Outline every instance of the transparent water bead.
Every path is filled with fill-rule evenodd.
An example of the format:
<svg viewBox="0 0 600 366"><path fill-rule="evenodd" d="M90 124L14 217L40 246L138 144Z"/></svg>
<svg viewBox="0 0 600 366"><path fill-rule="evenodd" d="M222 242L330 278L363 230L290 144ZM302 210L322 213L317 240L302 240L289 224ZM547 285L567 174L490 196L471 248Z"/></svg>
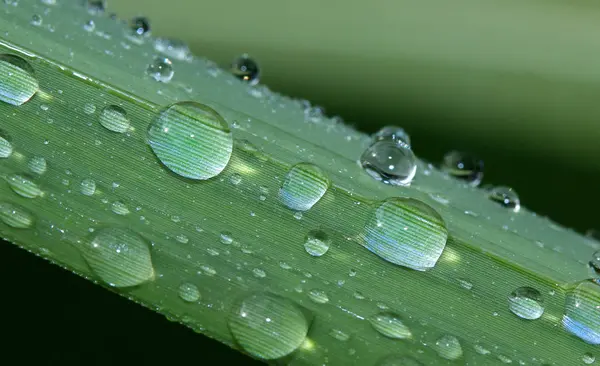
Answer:
<svg viewBox="0 0 600 366"><path fill-rule="evenodd" d="M263 359L279 359L293 352L300 347L305 340L308 330L308 322L303 313L294 303L287 299L267 293L251 294L234 307L228 319L229 328L236 342L247 352L253 356Z"/></svg>
<svg viewBox="0 0 600 366"><path fill-rule="evenodd" d="M5 224L14 228L19 228L24 229L33 226L35 220L33 214L24 208L18 205L7 202L0 202L0 218Z"/></svg>
<svg viewBox="0 0 600 366"><path fill-rule="evenodd" d="M411 338L412 334L409 328L402 321L399 315L391 312L382 312L369 317L369 321L373 328L383 335L389 338L398 339L404 339Z"/></svg>
<svg viewBox="0 0 600 366"><path fill-rule="evenodd" d="M416 158L410 146L401 141L389 139L385 139L376 141L365 150L360 159L360 163L363 169L373 178L384 183L393 185L408 186L412 181L417 171Z"/></svg>
<svg viewBox="0 0 600 366"><path fill-rule="evenodd" d="M11 156L13 152L13 147L9 140L1 135L0 133L0 158L7 158Z"/></svg>
<svg viewBox="0 0 600 366"><path fill-rule="evenodd" d="M595 251L592 255L592 258L589 263L589 264L596 272L600 273L600 250L597 250L599 251Z"/></svg>
<svg viewBox="0 0 600 366"><path fill-rule="evenodd" d="M88 178L83 180L82 180L80 184L80 192L84 195L88 196L92 196L95 192L96 190L96 184L94 180Z"/></svg>
<svg viewBox="0 0 600 366"><path fill-rule="evenodd" d="M241 80L248 82L251 85L255 85L259 82L260 70L257 63L246 54L244 54L232 62L230 69L232 74Z"/></svg>
<svg viewBox="0 0 600 366"><path fill-rule="evenodd" d="M436 341L433 347L440 357L449 360L455 360L461 357L463 353L462 347L459 341L455 336L449 335L444 335Z"/></svg>
<svg viewBox="0 0 600 366"><path fill-rule="evenodd" d="M315 165L310 163L298 163L290 169L285 178L279 193L279 198L282 203L289 208L296 211L306 211L312 208L323 196L326 192L330 184L329 179L321 169Z"/></svg>
<svg viewBox="0 0 600 366"><path fill-rule="evenodd" d="M155 79L156 81L165 83L170 82L174 75L174 71L173 66L171 60L165 57L159 57L154 59L152 63L148 66L147 71L148 75Z"/></svg>
<svg viewBox="0 0 600 366"><path fill-rule="evenodd" d="M154 47L156 51L164 54L168 56L173 59L180 60L187 60L191 58L191 53L189 47L182 41L174 39L162 38L157 38L154 43Z"/></svg>
<svg viewBox="0 0 600 366"><path fill-rule="evenodd" d="M515 212L518 212L520 209L520 201L518 196L516 192L511 188L503 186L500 186L491 188L488 192L488 196L490 199Z"/></svg>
<svg viewBox="0 0 600 366"><path fill-rule="evenodd" d="M589 353L584 353L581 359L584 364L593 364L595 361L595 356L592 354L588 352Z"/></svg>
<svg viewBox="0 0 600 366"><path fill-rule="evenodd" d="M41 26L43 22L43 20L41 16L37 14L34 14L32 17L31 21L30 23L35 26Z"/></svg>
<svg viewBox="0 0 600 366"><path fill-rule="evenodd" d="M312 256L319 257L325 254L329 249L331 241L327 234L323 230L310 230L305 239L304 245L306 252Z"/></svg>
<svg viewBox="0 0 600 366"><path fill-rule="evenodd" d="M385 126L375 133L372 137L374 141L378 141L389 140L394 141L398 143L402 143L406 145L411 145L410 137L403 128L395 126Z"/></svg>
<svg viewBox="0 0 600 366"><path fill-rule="evenodd" d="M46 172L47 168L47 163L45 158L40 156L35 156L31 158L30 158L28 162L28 167L31 172L39 175L43 175Z"/></svg>
<svg viewBox="0 0 600 366"><path fill-rule="evenodd" d="M586 281L577 285L574 289L567 293L565 304L565 310L562 321L564 329L588 343L596 345L600 344L600 286L592 282Z"/></svg>
<svg viewBox="0 0 600 366"><path fill-rule="evenodd" d="M143 238L129 229L115 228L108 228L96 230L92 238L81 243L79 247L84 258L91 269L103 282L115 287L129 287L139 285L154 279L154 271L149 246Z"/></svg>
<svg viewBox="0 0 600 366"><path fill-rule="evenodd" d="M483 178L484 172L484 165L483 161L472 155L463 152L455 151L451 151L444 156L441 167L441 170L454 177L463 180L473 186L478 186Z"/></svg>
<svg viewBox="0 0 600 366"><path fill-rule="evenodd" d="M309 298L314 302L320 304L324 304L329 302L328 294L324 291L319 289L311 289L308 293Z"/></svg>
<svg viewBox="0 0 600 366"><path fill-rule="evenodd" d="M18 174L12 174L8 176L7 175L6 180L12 190L19 195L26 198L35 198L40 196L44 193L37 184L30 178L26 176Z"/></svg>
<svg viewBox="0 0 600 366"><path fill-rule="evenodd" d="M149 36L151 28L150 29L150 24L149 20L145 17L138 16L140 17L134 17L130 22L130 28L133 33L138 36Z"/></svg>
<svg viewBox="0 0 600 366"><path fill-rule="evenodd" d="M376 366L423 366L423 364L413 358L408 356L395 355L391 355L385 357L378 362L377 362Z"/></svg>
<svg viewBox="0 0 600 366"><path fill-rule="evenodd" d="M18 56L9 54L0 54L0 101L16 106L19 106L30 100L39 89L39 85L33 69L29 63L24 59Z"/></svg>
<svg viewBox="0 0 600 366"><path fill-rule="evenodd" d="M174 173L190 179L205 180L218 175L227 165L230 159L233 147L233 138L227 122L213 109L205 105L194 102L180 102L172 105L160 113L156 119L150 124L148 131L148 140L153 151L161 162Z"/></svg>
<svg viewBox="0 0 600 366"><path fill-rule="evenodd" d="M200 291L197 286L189 282L185 282L180 285L178 289L178 296L183 300L190 303L199 301L201 297Z"/></svg>
<svg viewBox="0 0 600 366"><path fill-rule="evenodd" d="M509 301L509 310L519 317L524 319L533 320L540 318L544 311L544 307L542 295L538 290L530 287L519 287L511 293L508 299Z"/></svg>
<svg viewBox="0 0 600 366"><path fill-rule="evenodd" d="M104 108L103 108L99 116L99 122L102 126L111 131L119 133L123 133L127 131L130 127L130 123L126 111L122 107L114 105L110 105Z"/></svg>
<svg viewBox="0 0 600 366"><path fill-rule="evenodd" d="M365 247L386 261L417 270L424 271L435 266L445 247L448 236L447 228L442 218L434 209L422 202L411 198L390 198L378 204L371 215L364 228L364 235Z"/></svg>

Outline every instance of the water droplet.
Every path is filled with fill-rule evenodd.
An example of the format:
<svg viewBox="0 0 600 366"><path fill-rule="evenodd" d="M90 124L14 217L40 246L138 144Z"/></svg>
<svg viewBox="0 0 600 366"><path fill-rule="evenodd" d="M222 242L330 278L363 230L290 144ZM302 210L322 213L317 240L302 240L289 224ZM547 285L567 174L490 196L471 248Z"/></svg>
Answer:
<svg viewBox="0 0 600 366"><path fill-rule="evenodd" d="M444 335L436 341L433 347L440 357L449 360L456 360L462 356L463 352L461 345L459 341L455 336L449 335Z"/></svg>
<svg viewBox="0 0 600 366"><path fill-rule="evenodd" d="M95 30L95 23L93 20L89 20L85 22L83 26L84 30L88 32L91 32Z"/></svg>
<svg viewBox="0 0 600 366"><path fill-rule="evenodd" d="M102 126L111 131L119 133L123 133L127 131L130 127L130 123L125 110L121 107L114 105L110 105L104 108L103 108L99 116L99 121Z"/></svg>
<svg viewBox="0 0 600 366"><path fill-rule="evenodd" d="M131 212L130 211L126 205L126 204L121 201L115 201L111 206L111 211L116 214L119 215L127 215Z"/></svg>
<svg viewBox="0 0 600 366"><path fill-rule="evenodd" d="M7 158L11 156L12 155L13 149L12 145L6 138L1 135L0 136L0 158ZM1 93L1 88L0 91Z"/></svg>
<svg viewBox="0 0 600 366"><path fill-rule="evenodd" d="M95 193L96 189L96 184L94 180L90 179L85 179L81 181L80 188L80 192L85 195L87 196L91 196Z"/></svg>
<svg viewBox="0 0 600 366"><path fill-rule="evenodd" d="M518 196L516 192L511 188L502 186L490 188L488 195L490 199L501 204L503 206L510 209L517 213L520 209L520 201Z"/></svg>
<svg viewBox="0 0 600 366"><path fill-rule="evenodd" d="M177 241L183 244L187 244L189 242L189 238L185 235L184 234L180 234L175 237L175 238Z"/></svg>
<svg viewBox="0 0 600 366"><path fill-rule="evenodd" d="M592 354L588 352L588 353L583 354L582 359L583 363L586 364L593 364L595 361L595 356Z"/></svg>
<svg viewBox="0 0 600 366"><path fill-rule="evenodd" d="M164 54L174 59L181 60L186 60L190 58L190 51L187 45L182 41L173 39L161 38L157 38L154 43L154 47L156 51Z"/></svg>
<svg viewBox="0 0 600 366"><path fill-rule="evenodd" d="M35 26L41 26L43 22L43 20L41 16L37 14L34 14L32 17L31 21L30 23Z"/></svg>
<svg viewBox="0 0 600 366"><path fill-rule="evenodd" d="M266 272L263 270L258 268L254 268L253 271L252 270L254 276L258 278L265 278L266 276Z"/></svg>
<svg viewBox="0 0 600 366"><path fill-rule="evenodd" d="M94 15L98 15L104 13L106 9L106 0L87 0L87 9L90 14Z"/></svg>
<svg viewBox="0 0 600 366"><path fill-rule="evenodd" d="M315 257L319 257L325 254L329 249L331 242L328 236L324 231L320 230L312 230L306 235L304 246L307 253Z"/></svg>
<svg viewBox="0 0 600 366"><path fill-rule="evenodd" d="M468 290L471 290L473 288L473 284L469 281L464 279L458 279L460 286Z"/></svg>
<svg viewBox="0 0 600 366"><path fill-rule="evenodd" d="M383 335L390 338L397 339L404 339L411 338L412 334L409 328L405 325L397 314L390 312L381 312L383 313L378 313L368 318L369 321L373 328Z"/></svg>
<svg viewBox="0 0 600 366"><path fill-rule="evenodd" d="M103 281L111 286L118 287L127 287L139 285L154 278L154 270L148 245L143 238L136 233L128 229L114 228L105 228L95 231L93 238L81 244L80 249L84 258L94 273Z"/></svg>
<svg viewBox="0 0 600 366"><path fill-rule="evenodd" d="M411 198L390 198L380 203L376 208L365 226L365 247L386 261L421 271L434 267L445 247L448 235L447 229L442 218L434 209L422 202Z"/></svg>
<svg viewBox="0 0 600 366"><path fill-rule="evenodd" d="M600 250L599 250L595 252L594 252L590 261L589 264L596 272L600 273Z"/></svg>
<svg viewBox="0 0 600 366"><path fill-rule="evenodd" d="M329 333L330 336L340 341L344 342L348 340L349 340L350 336L349 334L341 330L337 329L331 329Z"/></svg>
<svg viewBox="0 0 600 366"><path fill-rule="evenodd" d="M463 180L473 186L478 186L483 178L484 170L484 165L483 161L473 156L466 153L455 151L451 151L445 155L442 162L441 169L448 174L455 177L455 178Z"/></svg>
<svg viewBox="0 0 600 366"><path fill-rule="evenodd" d="M13 174L6 177L6 180L12 190L19 195L26 198L35 198L42 195L43 193L39 186L35 183L28 177L21 175L17 174Z"/></svg>
<svg viewBox="0 0 600 366"><path fill-rule="evenodd" d="M400 142L410 146L410 139L409 135L405 131L405 130L399 127L395 126L385 126L372 136L373 140L376 141L390 140L396 142Z"/></svg>
<svg viewBox="0 0 600 366"><path fill-rule="evenodd" d="M96 109L96 107L94 104L90 103L86 103L84 106L84 113L89 115L95 113Z"/></svg>
<svg viewBox="0 0 600 366"><path fill-rule="evenodd" d="M477 344L475 344L474 347L475 351L479 354L483 355L487 355L491 353L491 351L490 351L486 348L481 345Z"/></svg>
<svg viewBox="0 0 600 366"><path fill-rule="evenodd" d="M325 291L317 289L311 289L308 293L309 298L316 303L323 304L324 304L330 301L329 300L328 296L325 292Z"/></svg>
<svg viewBox="0 0 600 366"><path fill-rule="evenodd" d="M387 356L381 360L375 365L379 366L422 366L422 363L410 357L406 356L394 355L390 355L392 356Z"/></svg>
<svg viewBox="0 0 600 366"><path fill-rule="evenodd" d="M509 364L513 362L512 359L505 355L500 354L500 355L497 356L498 360L506 364Z"/></svg>
<svg viewBox="0 0 600 366"><path fill-rule="evenodd" d="M239 173L235 173L231 175L229 180L231 184L236 185L240 184L242 180L242 176Z"/></svg>
<svg viewBox="0 0 600 366"><path fill-rule="evenodd" d="M416 162L416 158L410 146L399 140L386 139L388 140L380 140L376 141L365 150L360 159L360 163L363 169L373 178L384 183L394 185L409 186L415 175L417 167Z"/></svg>
<svg viewBox="0 0 600 366"><path fill-rule="evenodd" d="M314 164L306 163L299 163L292 167L286 176L279 193L279 197L282 203L289 208L296 211L307 211L323 197L329 187L330 181L322 170Z"/></svg>
<svg viewBox="0 0 600 366"><path fill-rule="evenodd" d="M33 95L38 91L39 85L33 69L27 61L22 58L15 55L5 54L0 54L0 101L13 105L19 106L30 100Z"/></svg>
<svg viewBox="0 0 600 366"><path fill-rule="evenodd" d="M147 71L148 74L157 81L165 83L169 82L173 78L174 74L173 66L171 60L165 57L159 57L154 59L152 63L148 66Z"/></svg>
<svg viewBox="0 0 600 366"><path fill-rule="evenodd" d="M257 63L246 54L243 54L233 62L230 69L233 75L242 80L247 82L251 85L256 85L259 81L260 71Z"/></svg>
<svg viewBox="0 0 600 366"><path fill-rule="evenodd" d="M39 156L35 156L31 158L30 158L28 162L28 167L30 171L36 174L41 175L45 173L47 169L47 163L45 159L45 158Z"/></svg>
<svg viewBox="0 0 600 366"><path fill-rule="evenodd" d="M563 326L566 330L588 343L596 345L600 344L600 286L593 283L585 281L577 285L574 289L567 293L565 305L565 312L562 321Z"/></svg>
<svg viewBox="0 0 600 366"><path fill-rule="evenodd" d="M201 297L200 291L199 290L197 286L191 283L185 282L179 286L178 290L178 294L181 299L187 302L197 302Z"/></svg>
<svg viewBox="0 0 600 366"><path fill-rule="evenodd" d="M227 165L231 156L233 145L233 139L227 123L217 112L207 106L193 102L180 102L172 105L160 113L158 117L150 124L148 131L149 142L153 151L164 165L177 174L192 179L206 180L219 174Z"/></svg>
<svg viewBox="0 0 600 366"><path fill-rule="evenodd" d="M130 20L130 28L135 36L149 36L150 34L150 24L148 19L144 17L136 17Z"/></svg>
<svg viewBox="0 0 600 366"><path fill-rule="evenodd" d="M10 226L14 228L28 228L32 226L34 222L34 216L28 211L22 207L18 205L5 202L0 202L0 218L5 224Z"/></svg>
<svg viewBox="0 0 600 366"><path fill-rule="evenodd" d="M233 242L233 238L231 233L227 231L225 231L220 234L220 239L221 243L226 244L230 244Z"/></svg>
<svg viewBox="0 0 600 366"><path fill-rule="evenodd" d="M509 299L509 309L516 315L523 319L534 320L540 318L544 311L543 299L541 293L537 290L530 287L519 287L510 294Z"/></svg>
<svg viewBox="0 0 600 366"><path fill-rule="evenodd" d="M289 300L270 294L254 294L247 297L236 306L228 320L230 330L237 343L247 352L253 356L263 359L278 359L295 351L305 340L308 330L308 322L300 309Z"/></svg>

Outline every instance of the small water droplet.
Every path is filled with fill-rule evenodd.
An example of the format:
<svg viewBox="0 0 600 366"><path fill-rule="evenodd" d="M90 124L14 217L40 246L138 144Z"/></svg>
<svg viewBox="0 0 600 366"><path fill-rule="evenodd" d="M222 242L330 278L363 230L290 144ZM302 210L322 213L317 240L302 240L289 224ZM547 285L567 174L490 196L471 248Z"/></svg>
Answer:
<svg viewBox="0 0 600 366"><path fill-rule="evenodd" d="M324 304L329 302L329 300L328 296L325 291L318 289L311 289L308 293L309 298L315 303Z"/></svg>
<svg viewBox="0 0 600 366"><path fill-rule="evenodd" d="M460 286L468 290L471 290L473 288L473 284L469 281L464 279L458 279Z"/></svg>
<svg viewBox="0 0 600 366"><path fill-rule="evenodd" d="M187 60L191 58L189 47L182 41L173 39L163 38L156 38L154 45L155 50L177 60Z"/></svg>
<svg viewBox="0 0 600 366"><path fill-rule="evenodd" d="M390 140L396 142L400 142L410 146L410 136L406 133L404 129L396 126L385 126L372 136L373 141L377 141Z"/></svg>
<svg viewBox="0 0 600 366"><path fill-rule="evenodd" d="M165 83L170 82L174 75L173 66L171 60L165 57L159 57L154 59L152 63L148 66L147 71L148 75L155 79L156 81Z"/></svg>
<svg viewBox="0 0 600 366"><path fill-rule="evenodd" d="M365 247L386 261L421 271L424 271L435 266L445 247L448 235L446 226L442 218L434 209L422 202L411 198L390 198L380 203L373 212L364 229Z"/></svg>
<svg viewBox="0 0 600 366"><path fill-rule="evenodd" d="M88 32L93 32L95 29L95 23L93 20L89 20L85 22L83 26L84 30Z"/></svg>
<svg viewBox="0 0 600 366"><path fill-rule="evenodd" d="M490 351L486 348L481 345L477 344L474 345L474 350L479 354L483 355L487 355L491 353L491 351Z"/></svg>
<svg viewBox="0 0 600 366"><path fill-rule="evenodd" d="M455 151L451 151L444 156L441 167L441 170L454 177L462 180L473 186L478 186L483 178L484 170L484 165L483 161L473 156L463 152Z"/></svg>
<svg viewBox="0 0 600 366"><path fill-rule="evenodd" d="M96 184L94 180L88 178L81 181L80 186L80 192L84 195L88 196L92 196L95 193L96 189Z"/></svg>
<svg viewBox="0 0 600 366"><path fill-rule="evenodd" d="M44 194L37 184L33 182L30 178L23 175L16 174L12 174L8 176L7 175L6 180L12 190L19 195L26 198L35 198Z"/></svg>
<svg viewBox="0 0 600 366"><path fill-rule="evenodd" d="M350 339L350 335L347 333L341 330L337 329L331 329L329 333L330 336L340 341L344 342L349 340Z"/></svg>
<svg viewBox="0 0 600 366"><path fill-rule="evenodd" d="M510 294L509 299L509 309L516 315L523 319L534 320L540 318L544 311L543 299L541 293L537 290L530 287L519 287Z"/></svg>
<svg viewBox="0 0 600 366"><path fill-rule="evenodd" d="M592 354L588 352L588 353L583 354L582 359L583 363L586 364L593 364L595 361L595 356Z"/></svg>
<svg viewBox="0 0 600 366"><path fill-rule="evenodd" d="M253 356L263 359L279 359L293 352L300 347L305 340L308 330L308 322L301 310L290 300L269 294L254 294L247 297L234 308L228 320L229 329L237 343L247 352Z"/></svg>
<svg viewBox="0 0 600 366"><path fill-rule="evenodd" d="M423 364L416 360L408 356L392 355L391 356L387 356L380 360L375 366L423 366Z"/></svg>
<svg viewBox="0 0 600 366"><path fill-rule="evenodd" d="M312 230L306 235L304 246L307 253L315 257L319 257L325 254L329 249L331 242L328 236L324 231L320 230Z"/></svg>
<svg viewBox="0 0 600 366"><path fill-rule="evenodd" d="M565 304L565 312L562 321L563 326L567 331L588 343L596 345L600 344L600 287L592 282L585 281L577 285L574 289L567 293Z"/></svg>
<svg viewBox="0 0 600 366"><path fill-rule="evenodd" d="M259 81L260 71L257 63L246 54L244 54L232 62L230 70L232 74L241 80L248 82L251 85L256 85Z"/></svg>
<svg viewBox="0 0 600 366"><path fill-rule="evenodd" d="M497 186L499 187L494 187L489 190L488 195L490 199L501 204L503 206L517 212L520 210L520 201L518 196L516 192L511 188L502 186Z"/></svg>
<svg viewBox="0 0 600 366"><path fill-rule="evenodd" d="M189 238L186 235L182 234L178 234L175 238L177 241L183 244L187 244L189 242Z"/></svg>
<svg viewBox="0 0 600 366"><path fill-rule="evenodd" d="M240 184L242 180L242 176L238 173L235 173L230 176L229 180L231 184L236 185Z"/></svg>
<svg viewBox="0 0 600 366"><path fill-rule="evenodd" d="M39 85L33 69L29 63L24 59L18 56L9 54L0 54L0 101L13 105L19 106L30 100L33 95L38 91Z"/></svg>
<svg viewBox="0 0 600 366"><path fill-rule="evenodd" d="M374 315L368 318L369 321L373 328L383 335L390 338L397 339L404 339L411 338L412 334L409 328L402 321L399 315L391 312L382 312Z"/></svg>
<svg viewBox="0 0 600 366"><path fill-rule="evenodd" d="M31 158L30 158L28 162L28 167L30 171L34 173L39 175L43 175L46 172L47 168L47 163L45 158L39 156L35 156Z"/></svg>
<svg viewBox="0 0 600 366"><path fill-rule="evenodd" d="M0 158L7 158L11 156L13 152L13 147L9 140L3 136L2 135L0 130ZM1 88L0 91L1 93ZM1 100L1 95L0 98Z"/></svg>
<svg viewBox="0 0 600 366"><path fill-rule="evenodd" d="M233 147L233 139L227 122L213 109L199 103L191 102L180 102L172 105L163 111L159 115L150 125L148 131L148 137L151 148L161 162L168 168L175 173L191 179L206 180L219 174L226 166L230 159Z"/></svg>
<svg viewBox="0 0 600 366"><path fill-rule="evenodd" d="M279 198L284 205L293 210L298 211L306 211L310 209L321 199L328 189L330 182L326 175L320 168L313 164L307 163L300 163L293 166L287 174L279 192Z"/></svg>
<svg viewBox="0 0 600 366"><path fill-rule="evenodd" d="M440 357L449 360L455 360L461 357L463 353L462 347L459 341L455 336L449 335L444 335L436 341L433 347Z"/></svg>
<svg viewBox="0 0 600 366"><path fill-rule="evenodd" d="M32 226L35 220L33 215L29 211L22 207L18 205L6 202L0 202L0 218L5 224L14 228L28 228Z"/></svg>
<svg viewBox="0 0 600 366"><path fill-rule="evenodd" d="M258 268L254 268L253 271L252 270L254 276L258 278L265 278L266 276L266 272L263 270Z"/></svg>
<svg viewBox="0 0 600 366"><path fill-rule="evenodd" d="M104 108L103 108L99 116L99 121L102 126L109 130L114 132L121 133L125 132L130 128L130 123L125 110L121 107L114 105L110 105Z"/></svg>
<svg viewBox="0 0 600 366"><path fill-rule="evenodd" d="M34 14L32 17L31 21L30 23L35 26L41 26L43 22L43 20L41 16L37 14Z"/></svg>
<svg viewBox="0 0 600 366"><path fill-rule="evenodd" d="M111 207L111 211L116 214L119 215L127 215L131 212L130 211L126 205L126 204L121 201L116 201L112 203Z"/></svg>
<svg viewBox="0 0 600 366"><path fill-rule="evenodd" d="M513 362L512 359L505 355L500 354L500 355L497 356L498 360L506 364L509 364Z"/></svg>
<svg viewBox="0 0 600 366"><path fill-rule="evenodd" d="M399 140L386 139L376 141L365 150L360 159L360 163L363 169L373 178L384 183L393 185L408 186L412 182L417 170L416 158L410 146Z"/></svg>
<svg viewBox="0 0 600 366"><path fill-rule="evenodd" d="M186 302L196 302L200 300L201 296L200 292L197 286L193 284L188 282L184 282L179 286L178 290L178 294L180 298Z"/></svg>
<svg viewBox="0 0 600 366"><path fill-rule="evenodd" d="M111 286L118 287L127 287L139 285L154 278L154 270L148 245L143 238L136 233L128 229L114 228L104 228L95 231L94 235L91 240L86 240L80 247L82 254L92 271L103 281Z"/></svg>
<svg viewBox="0 0 600 366"><path fill-rule="evenodd" d="M595 252L594 252L590 261L589 264L597 273L600 273L600 250L599 250Z"/></svg>
<svg viewBox="0 0 600 366"><path fill-rule="evenodd" d="M90 115L96 112L96 107L94 104L90 103L86 103L84 106L84 113Z"/></svg>
<svg viewBox="0 0 600 366"><path fill-rule="evenodd" d="M150 35L150 24L149 20L145 17L134 17L130 22L130 28L134 35L139 36L146 36L146 37Z"/></svg>
<svg viewBox="0 0 600 366"><path fill-rule="evenodd" d="M221 232L220 239L221 243L226 244L230 244L233 242L233 238L231 233L227 231Z"/></svg>

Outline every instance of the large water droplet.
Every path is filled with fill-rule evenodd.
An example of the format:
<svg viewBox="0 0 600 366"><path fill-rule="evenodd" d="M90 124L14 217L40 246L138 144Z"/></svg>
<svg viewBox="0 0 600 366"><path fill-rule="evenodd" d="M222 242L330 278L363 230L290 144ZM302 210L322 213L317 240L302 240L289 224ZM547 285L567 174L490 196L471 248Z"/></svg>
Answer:
<svg viewBox="0 0 600 366"><path fill-rule="evenodd" d="M94 180L87 178L83 180L82 179L80 186L80 192L85 195L87 196L91 196L95 193L96 189L96 184Z"/></svg>
<svg viewBox="0 0 600 366"><path fill-rule="evenodd" d="M600 286L594 283L585 281L579 284L567 294L565 306L565 312L562 321L564 328L571 333L588 343L596 345L600 344Z"/></svg>
<svg viewBox="0 0 600 366"><path fill-rule="evenodd" d="M374 141L378 141L389 140L403 143L410 146L410 137L405 131L405 130L400 127L394 126L385 126L372 136Z"/></svg>
<svg viewBox="0 0 600 366"><path fill-rule="evenodd" d="M0 202L0 218L5 224L15 228L28 228L32 226L34 222L34 216L28 211L22 207L18 205L6 202Z"/></svg>
<svg viewBox="0 0 600 366"><path fill-rule="evenodd" d="M418 270L423 271L434 266L445 248L448 235L447 229L442 218L434 209L422 202L411 198L390 198L380 203L376 208L365 226L365 247L386 261Z"/></svg>
<svg viewBox="0 0 600 366"><path fill-rule="evenodd" d="M148 74L157 81L167 83L173 78L174 74L173 66L171 60L165 57L159 57L154 59L152 63L148 66L147 71Z"/></svg>
<svg viewBox="0 0 600 366"><path fill-rule="evenodd" d="M411 338L412 334L409 328L405 325L397 314L389 312L382 312L369 317L369 321L375 330L387 337L395 339L404 339Z"/></svg>
<svg viewBox="0 0 600 366"><path fill-rule="evenodd" d="M440 357L450 360L456 360L462 356L463 352L461 345L459 341L455 336L449 335L444 335L436 341L433 347Z"/></svg>
<svg viewBox="0 0 600 366"><path fill-rule="evenodd" d="M376 365L379 366L422 366L422 363L408 356L392 355L384 358L379 361Z"/></svg>
<svg viewBox="0 0 600 366"><path fill-rule="evenodd" d="M466 153L455 151L451 151L444 156L441 168L444 171L448 174L465 181L474 186L478 186L483 178L484 169L484 165L483 161L473 156Z"/></svg>
<svg viewBox="0 0 600 366"><path fill-rule="evenodd" d="M534 320L540 318L544 311L543 299L541 293L537 290L530 287L519 287L510 294L509 299L509 309L516 315L523 319Z"/></svg>
<svg viewBox="0 0 600 366"><path fill-rule="evenodd" d="M125 110L121 107L114 105L109 105L102 110L99 116L99 121L102 126L111 131L121 133L125 132L130 128L130 123Z"/></svg>
<svg viewBox="0 0 600 366"><path fill-rule="evenodd" d="M191 283L185 282L180 285L178 289L178 294L181 299L187 302L197 302L201 297L200 291L199 290L197 286Z"/></svg>
<svg viewBox="0 0 600 366"><path fill-rule="evenodd" d="M251 85L256 85L259 81L260 71L257 63L246 54L245 54L234 60L230 68L233 75L242 80L247 82Z"/></svg>
<svg viewBox="0 0 600 366"><path fill-rule="evenodd" d="M270 294L254 294L247 297L235 307L228 320L230 331L237 342L245 351L254 356L264 359L278 359L295 351L305 340L308 330L308 322L301 310L289 300Z"/></svg>
<svg viewBox="0 0 600 366"><path fill-rule="evenodd" d="M21 175L17 174L13 174L6 177L6 180L12 190L19 195L26 198L35 198L42 195L43 192L36 183L35 183L28 177Z"/></svg>
<svg viewBox="0 0 600 366"><path fill-rule="evenodd" d="M28 62L19 56L7 54L0 54L0 101L13 105L19 106L30 100L33 95L38 91L39 85L33 69Z"/></svg>
<svg viewBox="0 0 600 366"><path fill-rule="evenodd" d="M0 136L0 158L7 158L11 156L13 151L13 148L11 143L6 138L1 135Z"/></svg>
<svg viewBox="0 0 600 366"><path fill-rule="evenodd" d="M227 122L215 111L211 108L202 104L193 102L180 102L172 105L160 113L156 119L149 125L148 134L150 146L162 163L175 173L188 178L202 180L211 178L219 174L227 165L231 156L233 145L233 139Z"/></svg>
<svg viewBox="0 0 600 366"><path fill-rule="evenodd" d="M410 185L416 173L417 166L416 163L416 158L409 145L400 140L386 139L376 141L365 150L360 159L360 163L364 170L372 177L377 180L387 184L406 186Z"/></svg>
<svg viewBox="0 0 600 366"><path fill-rule="evenodd" d="M318 257L324 255L329 249L331 242L328 236L324 231L320 230L310 230L306 237L304 245L306 252L313 256Z"/></svg>
<svg viewBox="0 0 600 366"><path fill-rule="evenodd" d="M510 209L517 213L520 209L520 201L518 196L516 192L511 188L502 186L497 186L499 187L494 187L489 190L488 195L490 199L501 204L503 206Z"/></svg>
<svg viewBox="0 0 600 366"><path fill-rule="evenodd" d="M28 162L28 167L30 171L36 174L41 175L45 173L47 169L47 163L45 158L39 156L35 156L31 158L30 158Z"/></svg>
<svg viewBox="0 0 600 366"><path fill-rule="evenodd" d="M92 270L100 279L111 286L118 287L127 287L139 285L154 278L154 270L149 247L145 240L136 233L128 229L114 228L103 228L95 232L92 240L86 240L80 247L81 253Z"/></svg>
<svg viewBox="0 0 600 366"><path fill-rule="evenodd" d="M292 167L286 176L279 193L279 198L284 205L293 210L300 211L307 211L323 197L329 186L330 182L328 178L322 170L314 164L306 163L299 163Z"/></svg>

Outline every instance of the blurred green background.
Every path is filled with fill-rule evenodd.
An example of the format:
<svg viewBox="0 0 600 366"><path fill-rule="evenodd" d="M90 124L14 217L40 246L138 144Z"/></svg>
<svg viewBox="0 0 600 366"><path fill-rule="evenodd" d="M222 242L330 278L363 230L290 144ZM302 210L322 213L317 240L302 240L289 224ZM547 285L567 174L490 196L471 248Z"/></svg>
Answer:
<svg viewBox="0 0 600 366"><path fill-rule="evenodd" d="M600 196L595 190L600 180L600 62L600 3L589 0L572 1L550 0L424 0L320 1L148 0L109 1L109 10L124 20L140 14L150 17L153 35L184 39L196 55L204 56L226 67L239 54L247 52L258 61L263 73L261 82L278 92L309 100L325 107L327 115L339 115L362 131L370 133L385 125L400 125L410 133L415 152L423 159L436 163L452 148L477 153L486 163L484 183L509 185L519 193L523 206L581 232L597 226L596 208L600 206ZM0 270L5 281L3 309L8 318L3 327L12 339L1 357L21 360L21 364L90 365L209 363L248 364L255 362L129 301L49 264L5 242L0 248L4 264Z"/></svg>

